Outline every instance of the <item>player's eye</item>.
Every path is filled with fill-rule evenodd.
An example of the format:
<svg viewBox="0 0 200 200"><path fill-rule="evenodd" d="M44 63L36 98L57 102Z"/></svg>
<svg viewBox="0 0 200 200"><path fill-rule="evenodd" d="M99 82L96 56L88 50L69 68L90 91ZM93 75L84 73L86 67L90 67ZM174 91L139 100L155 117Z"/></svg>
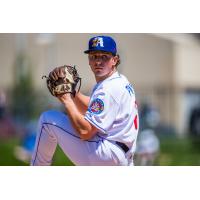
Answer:
<svg viewBox="0 0 200 200"><path fill-rule="evenodd" d="M109 59L107 55L102 55L101 58L103 61L107 61Z"/></svg>
<svg viewBox="0 0 200 200"><path fill-rule="evenodd" d="M96 55L89 55L89 59L92 60L96 60Z"/></svg>
<svg viewBox="0 0 200 200"><path fill-rule="evenodd" d="M109 60L110 60L111 56L109 55L89 55L89 59L92 61L94 61L98 59L99 59L105 62Z"/></svg>

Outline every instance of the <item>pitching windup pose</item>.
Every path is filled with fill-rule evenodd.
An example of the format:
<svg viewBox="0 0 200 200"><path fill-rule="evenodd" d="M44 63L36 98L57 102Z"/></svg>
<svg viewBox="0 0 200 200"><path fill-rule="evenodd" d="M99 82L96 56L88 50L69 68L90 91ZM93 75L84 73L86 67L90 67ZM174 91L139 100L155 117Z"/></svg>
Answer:
<svg viewBox="0 0 200 200"><path fill-rule="evenodd" d="M117 71L117 65L121 62L118 54L115 41L111 37L105 36L98 36L90 39L89 44L89 49L84 52L88 55L89 64L97 82L92 91L90 97L85 96L80 92L76 90L76 85L81 81L75 68L68 66L64 66L56 68L50 73L47 79L47 85L52 95L56 96L63 104L68 115L57 111L49 111L42 113L39 121L38 132L35 148L32 158L31 165L50 165L57 145L58 144L71 161L76 165L117 165L128 166L133 165L133 157L136 146L136 141L139 127L138 120L138 112L136 102L134 89L125 76L124 76Z"/></svg>

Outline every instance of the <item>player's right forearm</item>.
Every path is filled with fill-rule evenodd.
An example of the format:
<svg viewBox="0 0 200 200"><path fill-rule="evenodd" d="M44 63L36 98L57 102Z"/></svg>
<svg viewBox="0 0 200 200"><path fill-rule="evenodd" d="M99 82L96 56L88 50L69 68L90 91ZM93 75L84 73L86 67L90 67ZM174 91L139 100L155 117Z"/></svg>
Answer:
<svg viewBox="0 0 200 200"><path fill-rule="evenodd" d="M89 105L90 97L85 95L80 92L78 92L73 100L79 111L83 114L87 111Z"/></svg>

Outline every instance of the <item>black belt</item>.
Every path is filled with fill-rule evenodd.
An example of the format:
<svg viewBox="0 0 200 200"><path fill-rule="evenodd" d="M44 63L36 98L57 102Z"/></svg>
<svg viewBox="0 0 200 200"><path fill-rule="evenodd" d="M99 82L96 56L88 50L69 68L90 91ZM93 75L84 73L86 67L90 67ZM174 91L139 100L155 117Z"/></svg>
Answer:
<svg viewBox="0 0 200 200"><path fill-rule="evenodd" d="M115 144L116 144L123 149L123 150L126 154L129 150L128 146L123 143L116 141Z"/></svg>

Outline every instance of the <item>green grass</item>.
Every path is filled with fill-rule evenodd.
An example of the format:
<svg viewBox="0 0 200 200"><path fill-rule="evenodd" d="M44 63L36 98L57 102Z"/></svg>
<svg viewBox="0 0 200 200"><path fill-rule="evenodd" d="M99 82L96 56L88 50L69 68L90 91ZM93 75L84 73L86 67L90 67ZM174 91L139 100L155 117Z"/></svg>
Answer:
<svg viewBox="0 0 200 200"><path fill-rule="evenodd" d="M16 139L9 139L8 141L6 140L1 141L0 144L0 166L22 166L27 165L26 163L22 162L15 158L14 153L14 148L17 144L18 146L18 140Z"/></svg>
<svg viewBox="0 0 200 200"><path fill-rule="evenodd" d="M19 139L13 138L15 139L11 139L4 141L0 141L0 166L29 166L29 163L26 163L17 159L14 155L14 150L16 146L20 144L20 143ZM57 166L72 166L74 165L65 155L58 145L54 156L52 165Z"/></svg>
<svg viewBox="0 0 200 200"><path fill-rule="evenodd" d="M155 165L164 166L199 166L200 164L200 138L194 138L188 137L181 139L175 138L177 137L174 137L165 139L161 139L160 153L155 163ZM15 146L19 145L20 143L19 139L14 138L6 141L0 141L0 166L28 166L29 164L30 163L25 163L15 158L14 154L14 150ZM59 147L58 147L54 156L52 165L57 166L72 166L73 164L65 155Z"/></svg>
<svg viewBox="0 0 200 200"><path fill-rule="evenodd" d="M55 166L74 166L74 164L68 159L59 146L57 148L54 156L52 165Z"/></svg>
<svg viewBox="0 0 200 200"><path fill-rule="evenodd" d="M162 139L161 142L160 154L156 162L156 165L167 166L196 166L200 165L200 138L191 137L187 137L180 139L173 137L175 138L166 139Z"/></svg>

